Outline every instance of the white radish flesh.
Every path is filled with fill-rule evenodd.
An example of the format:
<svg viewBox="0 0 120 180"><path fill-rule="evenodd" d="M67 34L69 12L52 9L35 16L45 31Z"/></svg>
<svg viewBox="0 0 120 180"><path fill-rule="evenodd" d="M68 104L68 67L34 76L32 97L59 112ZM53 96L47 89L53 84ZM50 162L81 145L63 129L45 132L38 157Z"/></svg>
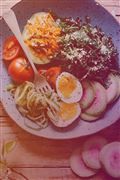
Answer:
<svg viewBox="0 0 120 180"><path fill-rule="evenodd" d="M70 164L71 168L75 174L76 174L81 177L90 177L96 174L98 172L95 170L93 170L87 167L84 163L81 157L81 151L82 150L78 149L74 151L70 158Z"/></svg>
<svg viewBox="0 0 120 180"><path fill-rule="evenodd" d="M88 141L87 140L83 146L83 150L82 155L83 160L88 167L91 168L96 169L100 169L101 167L100 159L99 158L99 154L103 146L107 144L107 140L104 138L100 136L96 136L89 138Z"/></svg>
<svg viewBox="0 0 120 180"><path fill-rule="evenodd" d="M120 76L118 76L119 88L119 97L120 95Z"/></svg>
<svg viewBox="0 0 120 180"><path fill-rule="evenodd" d="M116 75L115 77L117 81L118 85L117 94L115 100L120 96L120 76Z"/></svg>
<svg viewBox="0 0 120 180"><path fill-rule="evenodd" d="M80 117L82 117L80 118L86 121L90 121L88 122L93 121L94 121L98 119L99 117L98 116L94 116L87 114L84 112L85 113L81 113Z"/></svg>
<svg viewBox="0 0 120 180"><path fill-rule="evenodd" d="M85 110L85 113L93 116L100 116L102 112L103 113L105 111L107 104L107 97L105 88L98 82L94 82L93 85L93 87L95 91L95 99L91 105L90 107Z"/></svg>
<svg viewBox="0 0 120 180"><path fill-rule="evenodd" d="M83 81L82 83L83 91L83 95L80 101L80 105L82 109L85 109L89 107L93 101L95 97L94 95L94 91L92 86L91 85L89 81Z"/></svg>
<svg viewBox="0 0 120 180"><path fill-rule="evenodd" d="M108 80L110 84L108 88L106 89L107 97L107 102L108 104L113 102L116 97L118 92L118 87L119 89L118 85L119 86L116 77L115 79L115 75L111 74L109 74L108 79Z"/></svg>
<svg viewBox="0 0 120 180"><path fill-rule="evenodd" d="M115 178L120 178L120 142L116 142L118 141L114 142L108 144L104 146L100 153L100 160L104 167L107 173L111 176Z"/></svg>

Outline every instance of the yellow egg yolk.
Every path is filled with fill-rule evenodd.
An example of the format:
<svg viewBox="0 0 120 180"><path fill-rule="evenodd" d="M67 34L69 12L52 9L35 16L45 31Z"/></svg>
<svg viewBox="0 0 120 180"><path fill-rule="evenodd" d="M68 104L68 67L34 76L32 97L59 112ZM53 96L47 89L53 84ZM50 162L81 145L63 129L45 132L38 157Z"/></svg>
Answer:
<svg viewBox="0 0 120 180"><path fill-rule="evenodd" d="M73 119L76 115L77 111L77 104L75 103L69 104L62 102L61 102L60 106L60 110L59 115L61 118L61 119L65 121Z"/></svg>
<svg viewBox="0 0 120 180"><path fill-rule="evenodd" d="M65 98L69 98L75 89L76 87L76 80L74 78L70 77L66 76L68 77L65 76L62 76L59 80L58 86L59 90L63 95Z"/></svg>

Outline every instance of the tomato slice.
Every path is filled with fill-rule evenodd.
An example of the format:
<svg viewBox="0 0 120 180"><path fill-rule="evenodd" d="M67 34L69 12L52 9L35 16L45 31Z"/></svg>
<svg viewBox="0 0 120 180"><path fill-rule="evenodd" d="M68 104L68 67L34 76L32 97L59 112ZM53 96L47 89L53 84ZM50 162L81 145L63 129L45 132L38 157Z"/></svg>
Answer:
<svg viewBox="0 0 120 180"><path fill-rule="evenodd" d="M3 49L3 59L9 61L13 60L15 58L19 55L21 48L16 38L14 37L16 36L9 36L11 37L7 38L4 44Z"/></svg>
<svg viewBox="0 0 120 180"><path fill-rule="evenodd" d="M55 66L57 67L52 67L47 70L46 73L46 77L47 81L51 84L51 86L55 88L56 84L56 80L58 76L61 72L61 67Z"/></svg>

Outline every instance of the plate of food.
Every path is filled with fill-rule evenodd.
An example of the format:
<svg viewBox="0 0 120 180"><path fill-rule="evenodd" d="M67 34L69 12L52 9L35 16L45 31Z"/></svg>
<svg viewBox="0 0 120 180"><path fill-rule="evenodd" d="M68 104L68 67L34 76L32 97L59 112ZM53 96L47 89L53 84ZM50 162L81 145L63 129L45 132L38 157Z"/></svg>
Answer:
<svg viewBox="0 0 120 180"><path fill-rule="evenodd" d="M119 25L115 18L101 6L93 0L89 1L80 0L60 1L53 0L37 1L30 0L32 1L23 0L17 4L12 8L16 15L21 31L24 42L38 71L47 81L52 88L52 92L38 92L33 81L34 77L34 73L32 68L28 61L26 56L15 36L12 33L3 19L0 22L2 28L0 34L1 34L0 41L2 48L0 62L1 70L0 74L1 80L1 101L6 111L13 121L17 123L23 129L37 136L53 139L66 139L75 138L95 133L115 123L120 117L120 74L119 70L120 56L119 36L120 30ZM54 110L52 114L51 114L48 107ZM53 116L55 110L56 110L57 116Z"/></svg>

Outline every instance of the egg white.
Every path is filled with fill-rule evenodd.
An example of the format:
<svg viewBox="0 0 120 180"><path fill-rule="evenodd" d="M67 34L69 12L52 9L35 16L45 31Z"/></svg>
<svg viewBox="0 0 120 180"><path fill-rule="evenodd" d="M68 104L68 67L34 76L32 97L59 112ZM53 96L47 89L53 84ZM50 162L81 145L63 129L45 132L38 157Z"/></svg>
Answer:
<svg viewBox="0 0 120 180"><path fill-rule="evenodd" d="M53 114L52 115L50 111L48 111L48 115L51 121L55 126L60 127L66 127L73 123L80 115L81 113L81 109L79 103L76 103L76 108L77 112L74 117L68 120L63 120L59 115L56 119L55 115L54 117Z"/></svg>
<svg viewBox="0 0 120 180"><path fill-rule="evenodd" d="M56 84L56 90L58 95L63 102L70 103L74 103L79 102L83 94L83 91L82 86L80 82L76 77L71 74L67 72L63 72L57 77ZM60 80L63 76L72 78L73 79L76 81L76 87L71 94L70 97L67 98L63 96L63 95L59 88L59 82Z"/></svg>

